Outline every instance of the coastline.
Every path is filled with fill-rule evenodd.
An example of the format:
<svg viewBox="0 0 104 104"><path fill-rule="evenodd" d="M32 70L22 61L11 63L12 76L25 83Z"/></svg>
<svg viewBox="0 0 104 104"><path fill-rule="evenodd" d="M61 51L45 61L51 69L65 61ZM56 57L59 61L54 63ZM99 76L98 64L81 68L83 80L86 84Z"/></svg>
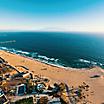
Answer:
<svg viewBox="0 0 104 104"><path fill-rule="evenodd" d="M31 57L25 56L18 54L12 53L8 51L8 53L12 54L26 58L27 58L33 61L37 61L41 63L49 65L53 67L61 68L68 69L72 67L65 67L60 65L56 65L54 64L48 63L41 61L38 59L36 59ZM76 68L71 68L74 69ZM7 52L6 50L5 52ZM4 51L4 50L3 49L3 51Z"/></svg>
<svg viewBox="0 0 104 104"><path fill-rule="evenodd" d="M103 69L99 68L100 67L95 67L91 69L86 70L78 69L78 70L74 68L68 68L69 70L64 69L66 68L62 68L55 66L46 64L36 60L29 58L19 55L0 50L0 57L4 58L7 61L12 65L14 66L18 65L22 65L27 67L27 68L35 74L33 75L39 75L47 77L51 80L51 83L58 82L62 82L66 83L70 86L78 86L84 82L86 82L90 87L90 92L95 92L91 95L90 93L89 100L94 103L91 104L99 104L104 102L104 94L102 92L104 89L104 73ZM89 78L92 76L97 74L101 76L97 78Z"/></svg>
<svg viewBox="0 0 104 104"><path fill-rule="evenodd" d="M71 61L71 58L69 63L63 61L65 60L62 59L53 57L49 57L46 55L42 55L37 52L31 51L32 52L20 50L14 48L0 47L0 50L2 50L10 53L19 55L30 59L38 61L42 63L46 63L45 64L54 66L66 69L71 68L69 69L73 68L71 69L78 69L76 70L80 69L84 70L82 69L88 69L94 67L99 67L103 69L104 69L104 65L102 60L102 62L97 60L96 61L92 60L94 61L87 59L81 58L81 57L76 59L72 59Z"/></svg>
<svg viewBox="0 0 104 104"><path fill-rule="evenodd" d="M18 55L26 58L40 62L44 64L44 63L51 66L62 68L67 69L72 67L66 67L58 63L57 64L51 63L47 61L38 59L39 58L35 58L25 55L30 53L28 52L27 52L20 50L16 50L11 48L10 49L10 51L8 48L4 47L0 47L0 51L4 51L9 53L12 54ZM45 57L47 59L53 59L55 60L53 61L58 60L60 59L49 58L45 56L41 56L41 57ZM16 53L16 52L20 52L20 54ZM13 51L15 51L15 52L11 52ZM36 51L36 53L37 53L37 52ZM11 50L12 49L12 51Z"/></svg>

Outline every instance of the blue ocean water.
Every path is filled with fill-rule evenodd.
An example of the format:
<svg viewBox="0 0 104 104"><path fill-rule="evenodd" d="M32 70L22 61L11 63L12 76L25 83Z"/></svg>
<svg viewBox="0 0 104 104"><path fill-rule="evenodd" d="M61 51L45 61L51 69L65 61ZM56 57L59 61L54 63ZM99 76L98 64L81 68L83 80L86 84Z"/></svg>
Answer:
<svg viewBox="0 0 104 104"><path fill-rule="evenodd" d="M50 64L52 64L60 66L68 67L81 68L85 68L95 66L99 66L103 68L104 68L104 39L103 35L93 34L85 33L72 33L54 32L1 32L0 35L0 49L5 50L11 52L29 57L31 57L40 61ZM6 42L5 44L5 41L11 41L14 40L17 42Z"/></svg>

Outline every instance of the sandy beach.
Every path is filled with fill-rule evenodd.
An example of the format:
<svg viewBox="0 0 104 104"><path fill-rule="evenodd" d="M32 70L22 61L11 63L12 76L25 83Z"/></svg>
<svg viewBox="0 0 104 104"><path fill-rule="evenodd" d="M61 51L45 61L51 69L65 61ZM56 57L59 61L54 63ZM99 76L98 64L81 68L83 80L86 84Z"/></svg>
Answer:
<svg viewBox="0 0 104 104"><path fill-rule="evenodd" d="M100 67L95 67L91 69L86 69L86 70L70 68L68 69L61 68L50 65L45 64L38 61L34 60L18 55L9 53L4 51L0 51L0 57L1 57L7 61L10 62L8 63L14 66L21 65L26 67L36 75L38 74L39 75L47 77L51 80L51 83L58 82L63 82L69 85L69 87L75 86L74 87L78 86L84 82L88 84L90 87L90 89L88 99L91 103L92 104L103 104L104 102L104 73L103 69L99 68ZM90 78L95 75L99 75L99 77L94 78Z"/></svg>

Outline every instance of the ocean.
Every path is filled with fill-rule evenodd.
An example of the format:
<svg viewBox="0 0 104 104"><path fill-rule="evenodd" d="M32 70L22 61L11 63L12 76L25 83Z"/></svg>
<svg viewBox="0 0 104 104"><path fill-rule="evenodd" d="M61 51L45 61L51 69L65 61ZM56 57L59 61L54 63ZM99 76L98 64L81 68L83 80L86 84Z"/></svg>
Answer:
<svg viewBox="0 0 104 104"><path fill-rule="evenodd" d="M104 68L104 36L102 35L87 33L81 33L55 32L0 32L0 48L1 50L5 50L9 52L18 54L24 56L30 57L34 59L38 60L45 63L54 65L62 67L82 68L87 68L95 66L99 66L102 68Z"/></svg>

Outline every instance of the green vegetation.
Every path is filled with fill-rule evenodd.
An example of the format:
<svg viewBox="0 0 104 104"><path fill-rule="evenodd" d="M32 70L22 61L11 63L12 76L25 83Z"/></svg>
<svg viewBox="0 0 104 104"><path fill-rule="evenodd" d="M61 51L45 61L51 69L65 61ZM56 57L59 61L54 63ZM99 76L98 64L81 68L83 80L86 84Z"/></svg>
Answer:
<svg viewBox="0 0 104 104"><path fill-rule="evenodd" d="M26 98L18 101L14 103L17 104L33 104L33 97L29 97L31 98Z"/></svg>

